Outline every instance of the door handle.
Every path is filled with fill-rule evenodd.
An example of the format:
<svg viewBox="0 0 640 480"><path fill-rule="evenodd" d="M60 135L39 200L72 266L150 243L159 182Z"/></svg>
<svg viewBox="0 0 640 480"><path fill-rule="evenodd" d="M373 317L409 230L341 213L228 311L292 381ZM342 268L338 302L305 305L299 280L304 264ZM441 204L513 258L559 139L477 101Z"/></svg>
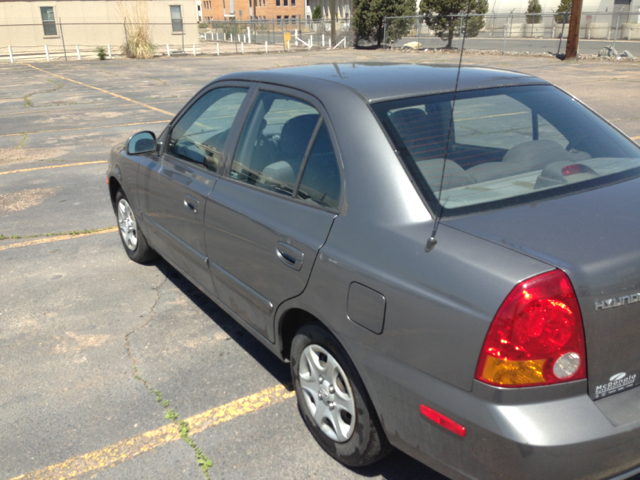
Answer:
<svg viewBox="0 0 640 480"><path fill-rule="evenodd" d="M277 242L276 248L276 252L280 260L286 265L293 269L298 271L302 268L304 257L304 253L301 251L283 242Z"/></svg>
<svg viewBox="0 0 640 480"><path fill-rule="evenodd" d="M189 195L185 195L183 203L186 208L190 209L193 213L197 213L197 209L199 204L199 201L193 197Z"/></svg>

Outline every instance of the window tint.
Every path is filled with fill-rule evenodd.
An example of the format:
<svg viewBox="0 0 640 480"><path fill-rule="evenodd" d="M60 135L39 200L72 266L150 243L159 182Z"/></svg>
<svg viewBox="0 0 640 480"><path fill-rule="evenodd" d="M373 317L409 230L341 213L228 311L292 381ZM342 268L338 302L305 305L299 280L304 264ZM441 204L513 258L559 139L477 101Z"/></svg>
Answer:
<svg viewBox="0 0 640 480"><path fill-rule="evenodd" d="M44 36L50 36L57 35L57 29L55 21L54 12L53 7L40 7L44 31Z"/></svg>
<svg viewBox="0 0 640 480"><path fill-rule="evenodd" d="M454 120L450 135L448 126L451 117L453 94L434 95L373 104L373 108L395 145L406 166L429 201L445 215L463 214L487 208L497 208L523 202L537 201L555 196L586 190L637 176L640 172L640 149L610 126L570 97L551 86L540 85L497 88L464 92L458 92L453 113Z"/></svg>
<svg viewBox="0 0 640 480"><path fill-rule="evenodd" d="M210 91L198 100L180 120L172 130L168 147L168 153L179 158L203 165L211 171L217 171L221 160L225 141L237 113L247 93L247 88L221 88Z"/></svg>
<svg viewBox="0 0 640 480"><path fill-rule="evenodd" d="M298 198L309 201L321 206L332 208L338 208L340 193L340 176L335 154L330 139L326 125L323 124L319 132L307 162L297 194Z"/></svg>
<svg viewBox="0 0 640 480"><path fill-rule="evenodd" d="M312 135L320 117L318 111L306 102L281 94L263 91L258 94L241 136L231 169L231 178L287 195L292 195L304 156Z"/></svg>
<svg viewBox="0 0 640 480"><path fill-rule="evenodd" d="M463 144L508 149L523 142L533 140L533 133L531 109L512 98L505 95L495 95L497 96L463 99L456 101L454 116L455 139L457 144Z"/></svg>
<svg viewBox="0 0 640 480"><path fill-rule="evenodd" d="M537 117L538 121L539 139L545 139L552 140L556 142L566 149L569 143L568 139L562 134L550 123L545 119L539 115Z"/></svg>

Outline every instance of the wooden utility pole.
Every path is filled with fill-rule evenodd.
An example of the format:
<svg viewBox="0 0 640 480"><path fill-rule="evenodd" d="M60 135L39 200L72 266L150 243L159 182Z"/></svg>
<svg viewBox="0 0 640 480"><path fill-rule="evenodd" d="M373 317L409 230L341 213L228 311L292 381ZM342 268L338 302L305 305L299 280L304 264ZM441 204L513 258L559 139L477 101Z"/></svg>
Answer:
<svg viewBox="0 0 640 480"><path fill-rule="evenodd" d="M334 47L336 43L336 26L335 22L336 16L336 0L330 0L330 5L331 29L331 46Z"/></svg>
<svg viewBox="0 0 640 480"><path fill-rule="evenodd" d="M572 4L569 30L567 38L566 51L565 60L577 60L578 49L579 41L580 25L583 0L573 0Z"/></svg>

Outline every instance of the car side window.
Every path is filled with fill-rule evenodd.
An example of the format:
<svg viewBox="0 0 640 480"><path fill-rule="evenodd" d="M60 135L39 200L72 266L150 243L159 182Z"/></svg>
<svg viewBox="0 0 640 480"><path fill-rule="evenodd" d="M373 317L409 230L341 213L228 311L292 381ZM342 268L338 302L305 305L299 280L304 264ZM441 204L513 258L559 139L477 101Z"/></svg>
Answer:
<svg viewBox="0 0 640 480"><path fill-rule="evenodd" d="M297 197L320 206L336 209L338 207L340 196L340 175L335 154L326 125L325 126L324 122L317 136L306 164L300 185L297 193Z"/></svg>
<svg viewBox="0 0 640 480"><path fill-rule="evenodd" d="M311 105L301 100L278 93L261 91L256 99L241 136L232 165L230 175L233 179L290 196L293 194L296 183L307 148L321 114Z"/></svg>
<svg viewBox="0 0 640 480"><path fill-rule="evenodd" d="M170 137L167 150L170 155L194 163L201 165L214 172L218 171L222 157L225 141L238 111L247 93L248 88L230 87L222 87L209 92L199 99L173 127Z"/></svg>

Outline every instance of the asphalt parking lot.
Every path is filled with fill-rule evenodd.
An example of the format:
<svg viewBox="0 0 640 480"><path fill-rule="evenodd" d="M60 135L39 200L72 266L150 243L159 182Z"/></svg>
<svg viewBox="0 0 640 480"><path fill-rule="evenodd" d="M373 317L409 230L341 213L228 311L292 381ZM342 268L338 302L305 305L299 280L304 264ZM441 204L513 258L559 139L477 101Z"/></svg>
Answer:
<svg viewBox="0 0 640 480"><path fill-rule="evenodd" d="M26 478L194 478L309 478L440 479L444 477L397 451L376 466L349 470L334 462L314 441L298 415L295 397L289 390L289 369L163 260L144 266L130 262L122 249L104 178L108 153L113 145L139 130L161 131L176 112L205 83L228 72L314 63L372 61L457 63L457 55L345 50L338 51L245 56L159 59L148 61L112 60L0 65L0 336L0 479ZM548 79L586 102L639 143L640 139L640 63L591 61L568 63L545 57L468 56L465 63L523 71Z"/></svg>

